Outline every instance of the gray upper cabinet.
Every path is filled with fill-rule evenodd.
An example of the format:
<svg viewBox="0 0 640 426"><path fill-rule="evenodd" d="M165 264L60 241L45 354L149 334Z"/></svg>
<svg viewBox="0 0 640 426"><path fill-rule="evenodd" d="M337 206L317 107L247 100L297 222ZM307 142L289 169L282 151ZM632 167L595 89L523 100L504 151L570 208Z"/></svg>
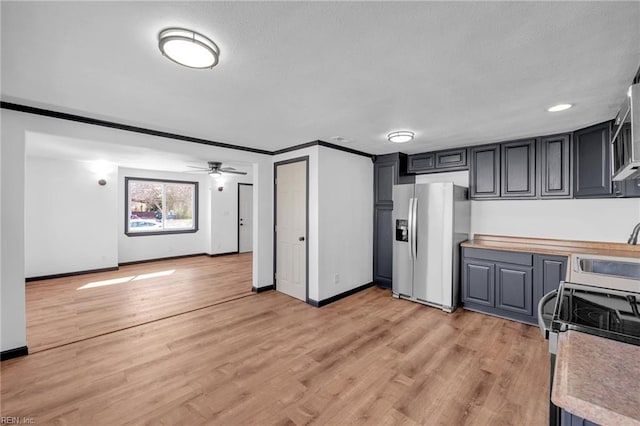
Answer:
<svg viewBox="0 0 640 426"><path fill-rule="evenodd" d="M536 198L536 139L502 143L501 146L501 157L502 161L501 170L501 196L504 198Z"/></svg>
<svg viewBox="0 0 640 426"><path fill-rule="evenodd" d="M476 199L489 198L496 198L500 196L500 144L482 146L470 148L470 198Z"/></svg>
<svg viewBox="0 0 640 426"><path fill-rule="evenodd" d="M607 122L576 131L574 135L574 197L578 198L585 197L610 197L612 192L610 149L610 123Z"/></svg>
<svg viewBox="0 0 640 426"><path fill-rule="evenodd" d="M438 171L443 171L464 170L468 169L467 158L467 151L466 147L461 149L456 149L437 152L435 154L435 166Z"/></svg>
<svg viewBox="0 0 640 426"><path fill-rule="evenodd" d="M422 173L436 170L435 169L435 153L422 153L408 156L407 172L412 173Z"/></svg>
<svg viewBox="0 0 640 426"><path fill-rule="evenodd" d="M468 170L467 153L467 148L458 148L449 150L416 154L408 156L407 173L428 173L464 170Z"/></svg>
<svg viewBox="0 0 640 426"><path fill-rule="evenodd" d="M567 134L544 137L540 139L539 148L540 198L569 198L572 196L571 167L571 136Z"/></svg>

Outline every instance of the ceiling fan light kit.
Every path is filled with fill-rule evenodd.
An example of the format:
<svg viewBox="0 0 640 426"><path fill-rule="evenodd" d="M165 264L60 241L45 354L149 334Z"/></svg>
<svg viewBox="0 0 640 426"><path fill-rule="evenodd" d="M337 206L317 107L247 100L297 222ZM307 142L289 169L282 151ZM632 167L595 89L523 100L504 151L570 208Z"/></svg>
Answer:
<svg viewBox="0 0 640 426"><path fill-rule="evenodd" d="M180 28L168 28L161 31L158 37L158 46L163 55L175 63L191 68L198 69L209 69L214 67L218 63L220 51L217 45L207 37L201 34L191 30Z"/></svg>

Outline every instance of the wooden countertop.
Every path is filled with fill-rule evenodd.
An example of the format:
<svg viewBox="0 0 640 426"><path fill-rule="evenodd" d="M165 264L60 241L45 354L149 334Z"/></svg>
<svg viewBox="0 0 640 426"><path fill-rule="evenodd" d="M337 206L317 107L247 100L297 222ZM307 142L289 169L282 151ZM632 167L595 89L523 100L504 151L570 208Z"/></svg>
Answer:
<svg viewBox="0 0 640 426"><path fill-rule="evenodd" d="M559 333L558 348L552 393L552 401L558 406L578 416L601 425L640 426L640 351L640 347L570 330Z"/></svg>
<svg viewBox="0 0 640 426"><path fill-rule="evenodd" d="M539 238L532 238L476 234L473 240L467 241L460 244L464 247L495 250L514 251L544 254L561 255L568 256L573 253L594 254L622 257L640 258L640 245L631 245L624 243L567 240Z"/></svg>

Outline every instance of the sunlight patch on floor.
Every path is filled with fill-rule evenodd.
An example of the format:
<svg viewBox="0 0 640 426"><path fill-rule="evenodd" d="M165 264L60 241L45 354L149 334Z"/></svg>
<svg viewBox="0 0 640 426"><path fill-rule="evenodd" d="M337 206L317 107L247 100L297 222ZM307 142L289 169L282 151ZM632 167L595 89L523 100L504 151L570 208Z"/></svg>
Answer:
<svg viewBox="0 0 640 426"><path fill-rule="evenodd" d="M169 270L156 272L130 276L106 280L90 282L81 286L76 289L78 290L87 289L106 286L122 284L133 281L137 281L147 279L162 277L172 275L175 271L175 269Z"/></svg>

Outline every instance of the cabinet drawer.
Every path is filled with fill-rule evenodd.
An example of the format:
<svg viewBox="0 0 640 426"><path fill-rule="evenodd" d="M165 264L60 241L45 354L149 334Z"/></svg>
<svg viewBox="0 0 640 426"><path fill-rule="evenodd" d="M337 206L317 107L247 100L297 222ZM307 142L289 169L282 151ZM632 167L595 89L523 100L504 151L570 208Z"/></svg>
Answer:
<svg viewBox="0 0 640 426"><path fill-rule="evenodd" d="M470 248L464 248L463 255L466 258L472 258L492 261L496 262L513 264L527 266L533 266L533 254L529 253L513 252L505 251Z"/></svg>
<svg viewBox="0 0 640 426"><path fill-rule="evenodd" d="M435 153L424 153L422 154L417 154L408 156L407 172L417 173L420 172L431 171L435 169Z"/></svg>

